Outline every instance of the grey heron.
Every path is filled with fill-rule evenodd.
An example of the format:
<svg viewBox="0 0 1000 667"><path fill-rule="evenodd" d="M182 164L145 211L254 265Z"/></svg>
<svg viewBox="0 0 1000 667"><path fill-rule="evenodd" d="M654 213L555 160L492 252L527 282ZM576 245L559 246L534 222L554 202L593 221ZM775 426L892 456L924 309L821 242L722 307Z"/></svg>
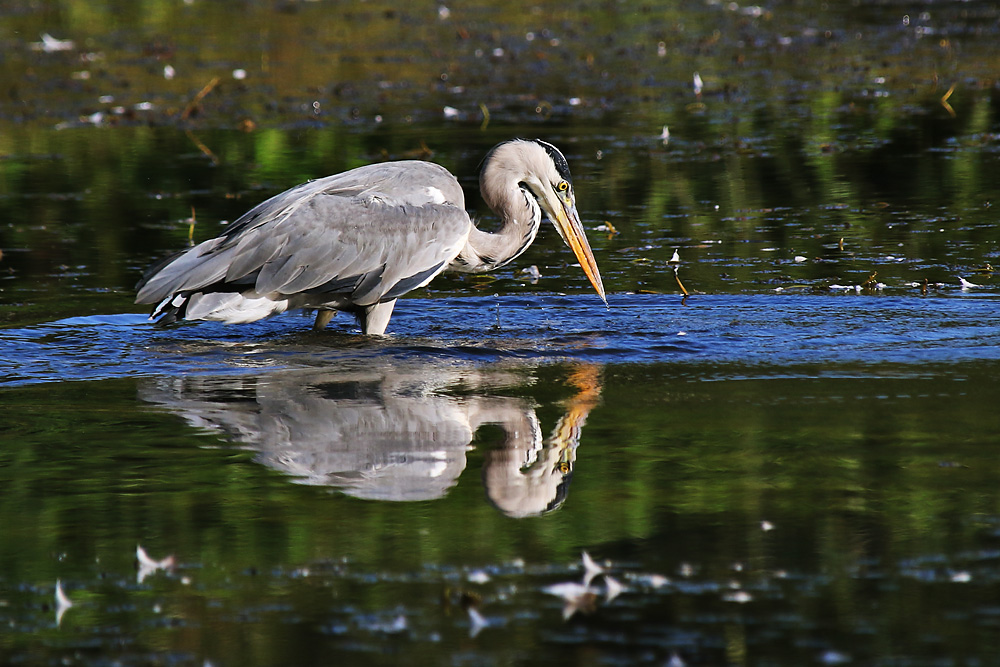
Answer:
<svg viewBox="0 0 1000 667"><path fill-rule="evenodd" d="M544 141L516 139L498 144L483 158L479 185L485 203L500 217L501 225L494 234L478 229L466 211L463 191L457 179L439 164L421 161L402 161L368 165L299 185L263 202L229 225L217 238L206 240L153 266L139 282L136 304L157 304L150 317L165 325L181 319L247 323L297 308L317 309L315 329L323 329L337 310L354 314L365 334L384 334L397 297L427 284L442 271L479 272L495 271L523 253L536 237L544 212L576 257L591 284L606 304L605 293L598 268L577 211L571 176L566 158L556 147Z"/></svg>

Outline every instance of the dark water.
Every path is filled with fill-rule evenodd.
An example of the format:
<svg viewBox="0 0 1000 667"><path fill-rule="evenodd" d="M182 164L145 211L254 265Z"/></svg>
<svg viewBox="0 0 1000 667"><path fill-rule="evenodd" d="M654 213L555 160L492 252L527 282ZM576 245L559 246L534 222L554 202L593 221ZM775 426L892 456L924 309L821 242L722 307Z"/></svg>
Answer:
<svg viewBox="0 0 1000 667"><path fill-rule="evenodd" d="M431 664L466 665L993 665L1000 654L1000 415L1000 297L992 272L1000 251L993 203L1000 197L998 9L984 2L737 5L720 3L540 5L521 12L483 4L398 8L394 4L145 2L123 6L68 1L6 4L0 12L0 410L0 663L118 665ZM298 313L239 327L205 323L157 329L133 303L135 281L152 261L216 232L256 202L304 180L386 158L431 158L458 174L477 213L490 220L475 191L475 168L490 145L512 136L541 136L564 149L574 174L578 203L610 296L605 309L550 228L515 264L491 276L444 276L399 303L386 338L364 339L346 317L317 334Z"/></svg>

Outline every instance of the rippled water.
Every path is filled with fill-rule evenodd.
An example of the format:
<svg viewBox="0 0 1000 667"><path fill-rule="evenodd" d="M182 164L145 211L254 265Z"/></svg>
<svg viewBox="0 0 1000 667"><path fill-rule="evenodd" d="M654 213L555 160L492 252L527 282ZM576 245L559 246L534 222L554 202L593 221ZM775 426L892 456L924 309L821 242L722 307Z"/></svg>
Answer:
<svg viewBox="0 0 1000 667"><path fill-rule="evenodd" d="M985 2L808 6L694 2L668 7L570 4L519 11L473 2L460 7L311 3L181 3L153 0L131 8L77 2L9 3L0 9L0 252L0 662L5 664L238 665L317 664L989 665L1000 655L1000 468L996 463L1000 312L993 265L998 261L997 8ZM367 339L342 315L318 333L295 312L246 326L199 323L157 329L133 303L133 286L149 263L215 232L254 204L303 180L386 159L431 158L458 174L474 212L491 221L474 192L476 167L489 146L512 136L542 136L564 149L573 171L579 207L610 294L605 309L551 228L515 263L491 276L443 276L398 303L386 337Z"/></svg>
<svg viewBox="0 0 1000 667"><path fill-rule="evenodd" d="M786 367L789 374L814 373L816 366L906 364L996 360L1000 354L997 300L992 294L931 297L772 295L738 296L719 295L679 296L618 294L607 309L595 298L574 297L406 299L392 320L392 335L370 341L358 335L353 319L330 332L312 332L310 316L295 313L243 327L203 323L163 329L151 324L144 315L84 316L0 331L0 344L10 359L4 385L181 373L201 374L254 373L269 369L367 363L376 360L450 361L469 364L570 361L622 364L663 363Z"/></svg>

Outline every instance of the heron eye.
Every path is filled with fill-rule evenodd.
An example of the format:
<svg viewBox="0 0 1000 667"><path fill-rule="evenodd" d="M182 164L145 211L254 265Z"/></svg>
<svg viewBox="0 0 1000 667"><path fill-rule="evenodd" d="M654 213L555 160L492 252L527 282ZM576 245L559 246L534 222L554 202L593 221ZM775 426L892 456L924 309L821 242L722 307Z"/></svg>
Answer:
<svg viewBox="0 0 1000 667"><path fill-rule="evenodd" d="M559 192L565 192L569 189L569 185L567 181L560 181L557 185L556 187Z"/></svg>

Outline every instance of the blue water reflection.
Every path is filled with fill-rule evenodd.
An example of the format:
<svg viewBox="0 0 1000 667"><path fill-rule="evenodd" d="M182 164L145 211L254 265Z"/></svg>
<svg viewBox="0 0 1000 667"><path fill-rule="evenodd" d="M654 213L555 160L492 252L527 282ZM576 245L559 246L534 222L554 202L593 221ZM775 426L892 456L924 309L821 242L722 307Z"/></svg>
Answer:
<svg viewBox="0 0 1000 667"><path fill-rule="evenodd" d="M3 385L165 374L241 374L272 368L355 364L375 359L409 361L448 359L471 364L522 359L537 361L570 359L604 363L692 362L745 366L786 366L792 374L800 363L819 370L828 365L918 364L942 361L994 360L1000 357L1000 319L995 298L989 294L923 298L855 295L816 296L803 294L670 296L615 294L608 310L581 296L487 297L401 300L387 337L370 339L359 336L353 321L335 319L329 332L312 333L308 317L290 314L245 326L198 323L160 330L140 315L85 316L0 331L0 355L8 365Z"/></svg>

